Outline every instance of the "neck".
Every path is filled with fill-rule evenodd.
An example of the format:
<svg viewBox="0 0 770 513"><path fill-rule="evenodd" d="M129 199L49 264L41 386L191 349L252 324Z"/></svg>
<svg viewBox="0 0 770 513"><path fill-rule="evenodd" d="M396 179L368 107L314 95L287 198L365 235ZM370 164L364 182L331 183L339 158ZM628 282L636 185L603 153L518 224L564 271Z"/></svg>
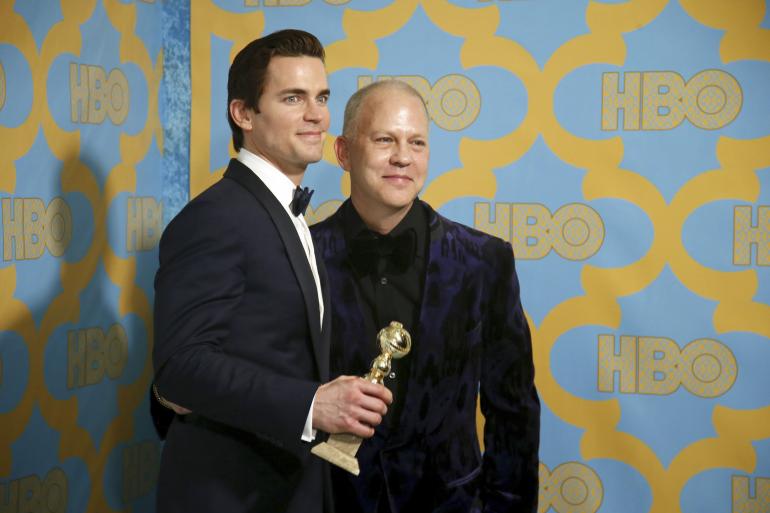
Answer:
<svg viewBox="0 0 770 513"><path fill-rule="evenodd" d="M409 211L413 202L403 208L396 210L390 210L386 208L376 209L378 208L363 208L362 202L351 196L351 201L356 211L359 215L368 229L380 234L385 235L389 233L402 221Z"/></svg>
<svg viewBox="0 0 770 513"><path fill-rule="evenodd" d="M300 186L305 173L304 169L297 171L293 173L288 172L281 168L277 168L293 182L295 186Z"/></svg>
<svg viewBox="0 0 770 513"><path fill-rule="evenodd" d="M244 145L244 149L257 156L274 167L290 179L295 186L300 186L302 180L306 171L306 167L301 167L291 166L285 163L282 164L271 159L257 149L248 147Z"/></svg>

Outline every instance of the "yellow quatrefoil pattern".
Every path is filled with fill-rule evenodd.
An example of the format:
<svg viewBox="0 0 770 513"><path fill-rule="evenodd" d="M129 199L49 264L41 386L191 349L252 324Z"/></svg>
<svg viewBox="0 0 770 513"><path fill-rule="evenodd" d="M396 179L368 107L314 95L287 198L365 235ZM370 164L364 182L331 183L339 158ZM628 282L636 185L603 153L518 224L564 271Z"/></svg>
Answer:
<svg viewBox="0 0 770 513"><path fill-rule="evenodd" d="M347 98L359 88L378 80L405 80L423 96L430 118L431 167L421 198L448 217L512 243L523 302L533 335L537 385L543 407L540 458L539 513L770 513L770 243L770 7L765 0L35 0L0 0L0 196L3 258L0 262L0 512L153 512L161 445L149 418L148 391L151 376L153 278L161 229L181 205L219 179L233 153L225 112L227 69L236 52L255 37L286 27L314 32L326 47L332 121L322 161L310 167L304 182L316 191L306 217L313 223L333 213L349 193L349 177L338 167L332 149Z"/></svg>

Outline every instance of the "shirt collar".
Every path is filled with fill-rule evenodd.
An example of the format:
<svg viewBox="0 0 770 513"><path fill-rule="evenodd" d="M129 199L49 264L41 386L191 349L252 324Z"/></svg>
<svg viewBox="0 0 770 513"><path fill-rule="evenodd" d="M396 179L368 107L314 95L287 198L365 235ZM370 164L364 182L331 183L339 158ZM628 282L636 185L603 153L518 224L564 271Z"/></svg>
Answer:
<svg viewBox="0 0 770 513"><path fill-rule="evenodd" d="M296 186L287 176L276 167L261 157L241 147L236 159L247 166L267 187L286 210L290 212L290 206Z"/></svg>
<svg viewBox="0 0 770 513"><path fill-rule="evenodd" d="M428 234L428 212L420 200L416 198L405 216L388 235L396 236L410 228L414 230L416 234L416 255L420 257L423 256ZM368 228L354 207L352 202L348 199L343 206L343 226L345 236L348 241L355 237L363 234L375 238L379 235L368 229Z"/></svg>

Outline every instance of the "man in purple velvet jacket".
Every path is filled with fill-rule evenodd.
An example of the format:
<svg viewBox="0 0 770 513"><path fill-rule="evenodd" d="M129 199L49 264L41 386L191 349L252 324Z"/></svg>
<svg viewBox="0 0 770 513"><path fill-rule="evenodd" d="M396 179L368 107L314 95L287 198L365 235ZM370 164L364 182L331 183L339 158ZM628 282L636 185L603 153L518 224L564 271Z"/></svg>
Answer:
<svg viewBox="0 0 770 513"><path fill-rule="evenodd" d="M539 425L540 406L535 386L530 334L520 301L512 248L508 243L446 219L417 198L426 178L429 156L427 111L418 92L399 81L377 82L355 93L346 106L343 131L334 146L340 166L351 175L351 196L334 215L312 228L315 245L324 260L329 277L332 311L331 373L335 375L363 374L379 351L375 341L377 331L394 319L403 323L412 336L412 353L395 362L388 384L395 401L372 439L364 441L357 455L362 471L358 478L334 468L333 479L337 510L346 513L469 512L533 512L537 510ZM476 427L476 408L479 391L481 410L485 417L484 437L485 451L481 455Z"/></svg>

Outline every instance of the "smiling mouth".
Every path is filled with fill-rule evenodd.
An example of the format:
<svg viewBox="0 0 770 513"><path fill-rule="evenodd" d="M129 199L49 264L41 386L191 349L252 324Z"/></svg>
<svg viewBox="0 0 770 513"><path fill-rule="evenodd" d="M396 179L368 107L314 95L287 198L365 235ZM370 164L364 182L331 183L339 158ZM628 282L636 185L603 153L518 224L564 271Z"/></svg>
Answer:
<svg viewBox="0 0 770 513"><path fill-rule="evenodd" d="M311 142L318 142L323 141L323 137L324 133L322 132L301 132L296 135L304 140Z"/></svg>
<svg viewBox="0 0 770 513"><path fill-rule="evenodd" d="M405 175L387 175L383 177L385 180L397 182L397 183L412 182L412 178L409 177Z"/></svg>

